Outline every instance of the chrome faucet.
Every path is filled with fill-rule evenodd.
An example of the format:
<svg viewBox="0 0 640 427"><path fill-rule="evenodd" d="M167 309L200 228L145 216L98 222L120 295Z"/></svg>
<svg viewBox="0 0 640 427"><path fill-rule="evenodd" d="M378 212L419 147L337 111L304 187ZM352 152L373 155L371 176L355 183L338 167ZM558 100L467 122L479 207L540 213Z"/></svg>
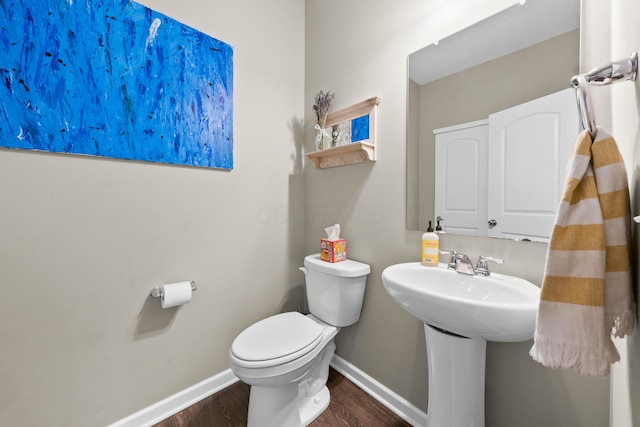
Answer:
<svg viewBox="0 0 640 427"><path fill-rule="evenodd" d="M477 262L475 269L470 259L467 255L452 250L448 268L462 274L484 276L489 276L490 272L488 266L488 262L494 262L500 264L504 263L502 259L480 255Z"/></svg>
<svg viewBox="0 0 640 427"><path fill-rule="evenodd" d="M454 270L459 273L471 275L475 274L474 273L474 269L472 263L470 259L467 255L460 253L456 251L452 251L450 261L447 268Z"/></svg>

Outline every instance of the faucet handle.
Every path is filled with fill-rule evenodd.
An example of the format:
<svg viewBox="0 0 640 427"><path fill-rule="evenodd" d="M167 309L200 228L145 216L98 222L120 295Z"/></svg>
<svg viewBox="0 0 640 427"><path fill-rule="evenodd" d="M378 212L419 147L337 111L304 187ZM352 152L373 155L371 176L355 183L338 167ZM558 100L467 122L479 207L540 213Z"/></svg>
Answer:
<svg viewBox="0 0 640 427"><path fill-rule="evenodd" d="M458 252L454 250L452 251L439 251L443 254L450 254L450 259L447 268L455 270L457 265L457 258Z"/></svg>
<svg viewBox="0 0 640 427"><path fill-rule="evenodd" d="M485 276L489 276L490 274L488 263L489 261L494 262L498 264L503 264L504 260L499 258L491 257L483 255L480 255L477 262L475 272L476 275Z"/></svg>

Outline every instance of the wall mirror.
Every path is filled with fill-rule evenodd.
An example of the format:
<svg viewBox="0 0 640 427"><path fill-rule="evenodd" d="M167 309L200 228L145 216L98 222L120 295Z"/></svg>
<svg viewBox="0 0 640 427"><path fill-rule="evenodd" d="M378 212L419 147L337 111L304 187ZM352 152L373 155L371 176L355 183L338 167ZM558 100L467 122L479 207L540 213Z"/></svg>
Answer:
<svg viewBox="0 0 640 427"><path fill-rule="evenodd" d="M528 238L542 233L526 230L519 234L481 232L452 227L447 222L447 216L435 212L436 158L436 131L455 129L460 125L482 123L498 112L512 109L561 91L573 96L571 101L575 117L575 134L579 131L575 98L569 87L570 78L578 73L580 6L580 0L535 0L514 6L411 54L408 59L407 136L407 229L426 231L428 221L442 215L444 230L450 233L509 238ZM514 148L500 160L508 170L520 169L521 178L525 175L535 180L549 176L563 180L568 153L553 156L552 164L540 164L528 170L507 163L516 158L525 159L531 154L546 147L557 147L553 137L540 132L537 124L521 128L519 132L535 135L536 143ZM446 196L466 201L475 198L477 204L486 206L491 196L476 190L479 184L471 177L453 186ZM511 185L511 190L519 194L533 210L548 208L535 205L534 199L542 199L555 210L559 200L561 188L554 194L529 197L527 186L536 184L519 182ZM454 156L465 159L471 150L461 149ZM491 194L505 190L503 183L489 189ZM468 169L464 165L476 161L467 159L457 170L463 172ZM443 176L456 175L457 171L452 169ZM495 163L488 167L494 172ZM543 232L539 240L546 240Z"/></svg>

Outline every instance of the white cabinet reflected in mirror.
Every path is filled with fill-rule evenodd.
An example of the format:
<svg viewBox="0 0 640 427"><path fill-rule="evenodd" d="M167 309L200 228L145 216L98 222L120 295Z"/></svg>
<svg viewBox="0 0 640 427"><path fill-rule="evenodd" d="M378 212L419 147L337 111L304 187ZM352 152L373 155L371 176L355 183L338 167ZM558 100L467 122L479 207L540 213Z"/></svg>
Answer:
<svg viewBox="0 0 640 427"><path fill-rule="evenodd" d="M579 0L535 0L520 6L515 6L410 55L409 68L407 130L407 229L425 230L429 221L441 215L445 230L450 233L533 240L546 240L551 231L569 153L579 126L574 95L567 89L572 76L578 73L579 45ZM489 121L507 111L515 110L561 90L571 97L569 111L576 123L570 126L570 136L547 131L545 120L556 120L547 115L520 121L516 127L509 124L511 136L520 134L506 145L504 139L494 137L498 142L490 143ZM464 147L458 144L436 154L436 136L433 130L444 130L486 121L487 149ZM536 181L546 187L527 198L528 188L536 187ZM473 226L460 222L456 215L467 216L478 224ZM490 228L488 221L495 218L498 224ZM440 192L436 200L436 173ZM484 167L487 180L479 175ZM565 138L564 146L556 138ZM519 165L524 159L530 162ZM505 133L503 129L493 134Z"/></svg>
<svg viewBox="0 0 640 427"><path fill-rule="evenodd" d="M435 215L446 218L449 233L539 241L548 241L563 188L564 172L579 129L574 89L563 90L492 114L486 120L435 130Z"/></svg>

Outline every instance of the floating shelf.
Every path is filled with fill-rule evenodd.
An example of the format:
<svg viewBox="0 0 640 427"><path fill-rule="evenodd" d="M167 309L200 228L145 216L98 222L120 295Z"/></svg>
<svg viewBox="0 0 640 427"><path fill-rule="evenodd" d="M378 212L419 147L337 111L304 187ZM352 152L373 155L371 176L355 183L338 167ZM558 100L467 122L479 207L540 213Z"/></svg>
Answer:
<svg viewBox="0 0 640 427"><path fill-rule="evenodd" d="M322 169L366 162L373 162L377 160L376 148L377 126L377 106L380 102L380 98L374 97L359 103L329 114L326 121L325 129L329 129L334 125L358 119L360 120L368 116L368 122L367 126L368 134L368 138L326 149L308 153L307 156L314 164L318 168ZM349 129L352 129L348 123Z"/></svg>
<svg viewBox="0 0 640 427"><path fill-rule="evenodd" d="M372 162L376 160L375 155L375 145L364 142L358 142L318 151L307 154L307 157L313 162L316 167L321 169L326 168L341 166L365 162Z"/></svg>

